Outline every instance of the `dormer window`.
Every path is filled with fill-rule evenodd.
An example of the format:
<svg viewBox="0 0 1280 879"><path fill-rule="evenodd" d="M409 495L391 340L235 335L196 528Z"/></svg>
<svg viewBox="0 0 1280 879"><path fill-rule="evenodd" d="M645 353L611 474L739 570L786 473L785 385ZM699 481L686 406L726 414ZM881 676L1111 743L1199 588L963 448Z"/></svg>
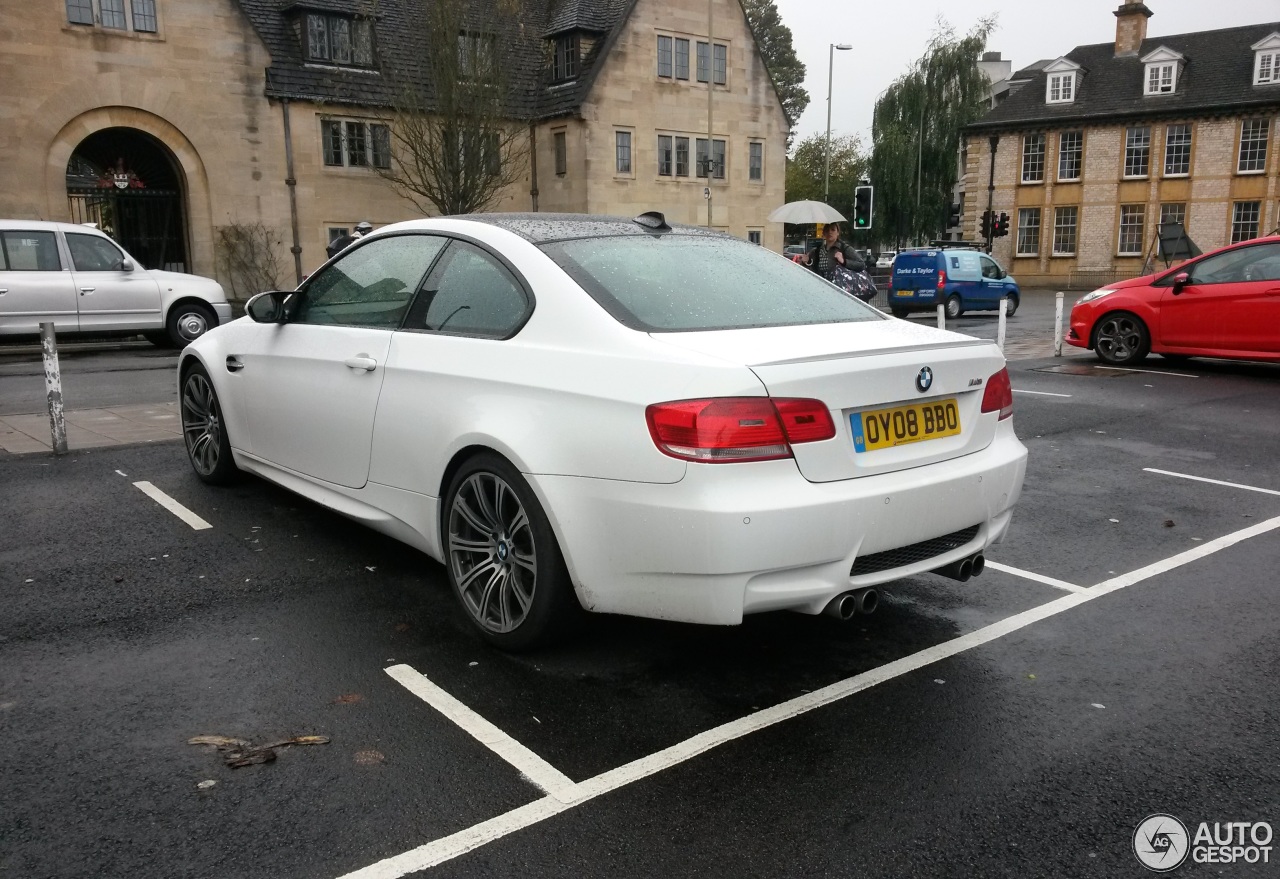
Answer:
<svg viewBox="0 0 1280 879"><path fill-rule="evenodd" d="M1165 47L1161 47L1142 59L1145 65L1145 81L1144 96L1171 94L1176 92L1178 79L1182 65L1185 60L1183 56Z"/></svg>
<svg viewBox="0 0 1280 879"><path fill-rule="evenodd" d="M553 61L553 81L560 82L574 79L578 76L579 58L579 38L577 33L561 34L555 38Z"/></svg>
<svg viewBox="0 0 1280 879"><path fill-rule="evenodd" d="M1280 84L1280 32L1275 32L1251 47L1255 52L1255 63L1253 85L1260 85Z"/></svg>
<svg viewBox="0 0 1280 879"><path fill-rule="evenodd" d="M334 14L308 12L306 16L306 61L348 66L373 67L372 28L369 19L360 19Z"/></svg>
<svg viewBox="0 0 1280 879"><path fill-rule="evenodd" d="M1046 85L1046 104L1066 104L1075 102L1079 79L1083 68L1066 58L1061 58L1044 68L1047 76Z"/></svg>

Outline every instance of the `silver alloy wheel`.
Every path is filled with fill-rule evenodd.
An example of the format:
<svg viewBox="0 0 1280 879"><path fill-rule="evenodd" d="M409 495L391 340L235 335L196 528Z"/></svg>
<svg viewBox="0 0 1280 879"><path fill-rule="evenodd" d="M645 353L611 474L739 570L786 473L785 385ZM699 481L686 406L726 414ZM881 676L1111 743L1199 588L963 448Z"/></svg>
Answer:
<svg viewBox="0 0 1280 879"><path fill-rule="evenodd" d="M222 437L222 428L216 404L216 397L208 378L200 372L192 371L185 380L181 404L181 415L184 439L193 465L201 476L207 477L213 474L219 463Z"/></svg>
<svg viewBox="0 0 1280 879"><path fill-rule="evenodd" d="M1136 318L1125 315L1114 315L1105 319L1098 329L1095 347L1105 360L1121 363L1133 359L1141 348L1143 340L1143 331Z"/></svg>
<svg viewBox="0 0 1280 879"><path fill-rule="evenodd" d="M456 491L449 512L447 546L449 565L464 605L475 621L488 631L500 634L513 631L524 621L532 604L536 586L536 548L530 520L514 489L500 477L487 470L470 475Z"/></svg>
<svg viewBox="0 0 1280 879"><path fill-rule="evenodd" d="M950 319L958 318L961 313L961 301L958 295L952 294L946 301L946 316Z"/></svg>
<svg viewBox="0 0 1280 879"><path fill-rule="evenodd" d="M205 333L208 329L208 322L205 315L197 309L193 309L180 314L175 324L178 335L187 343L194 341Z"/></svg>

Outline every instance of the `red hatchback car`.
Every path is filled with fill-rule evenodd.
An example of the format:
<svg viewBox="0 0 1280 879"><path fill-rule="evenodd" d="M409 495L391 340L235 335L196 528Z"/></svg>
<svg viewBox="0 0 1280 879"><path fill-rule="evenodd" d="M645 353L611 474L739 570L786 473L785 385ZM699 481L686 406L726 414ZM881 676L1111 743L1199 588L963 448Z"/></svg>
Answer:
<svg viewBox="0 0 1280 879"><path fill-rule="evenodd" d="M1103 362L1119 365L1136 363L1153 351L1170 360L1195 356L1280 362L1280 235L1239 243L1201 256L1160 273L1107 285L1080 298L1072 309L1065 341L1074 346L1092 349Z"/></svg>

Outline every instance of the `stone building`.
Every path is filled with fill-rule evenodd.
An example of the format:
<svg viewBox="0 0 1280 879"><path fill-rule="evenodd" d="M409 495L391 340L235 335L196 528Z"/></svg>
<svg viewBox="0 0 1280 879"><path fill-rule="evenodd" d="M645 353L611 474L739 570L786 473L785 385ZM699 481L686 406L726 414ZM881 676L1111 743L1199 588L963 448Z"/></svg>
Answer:
<svg viewBox="0 0 1280 879"><path fill-rule="evenodd" d="M1025 284L1088 286L1164 267L1155 250L1159 225L1180 222L1193 242L1204 251L1268 233L1280 223L1280 22L1162 37L1146 37L1151 10L1139 0L1127 0L1118 10L1115 43L1080 46L1057 58L1014 73L1015 91L966 132L965 239L980 240L979 218L987 208L1009 214L1009 236L996 239L993 253Z"/></svg>
<svg viewBox="0 0 1280 879"><path fill-rule="evenodd" d="M17 0L0 0L0 82L1 217L97 221L145 264L215 276L240 297L256 292L237 282L225 259L226 230L259 228L267 234L282 286L321 264L329 239L366 218L379 225L420 215L375 172L389 161L388 106L393 102L390 71L412 69L419 52L410 18L427 0L76 0L18 5ZM529 144L519 182L505 191L496 209L632 214L661 210L673 221L707 224L729 232L780 250L783 228L764 219L783 199L787 119L738 0L712 0L710 39L707 6L666 0L525 0L517 50L501 60L512 68L513 118L527 128ZM477 31L498 18L494 0L474 0ZM698 159L704 152L710 114L712 175Z"/></svg>

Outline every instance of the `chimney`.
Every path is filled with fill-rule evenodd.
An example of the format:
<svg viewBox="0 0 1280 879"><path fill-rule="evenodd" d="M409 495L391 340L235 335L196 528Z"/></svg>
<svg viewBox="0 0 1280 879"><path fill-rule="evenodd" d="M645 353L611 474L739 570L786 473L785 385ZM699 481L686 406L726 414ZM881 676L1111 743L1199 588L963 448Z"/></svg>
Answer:
<svg viewBox="0 0 1280 879"><path fill-rule="evenodd" d="M1115 49L1115 56L1134 56L1139 54L1141 46L1146 37L1147 21L1154 13L1140 0L1124 0L1123 5L1113 13L1117 18Z"/></svg>

